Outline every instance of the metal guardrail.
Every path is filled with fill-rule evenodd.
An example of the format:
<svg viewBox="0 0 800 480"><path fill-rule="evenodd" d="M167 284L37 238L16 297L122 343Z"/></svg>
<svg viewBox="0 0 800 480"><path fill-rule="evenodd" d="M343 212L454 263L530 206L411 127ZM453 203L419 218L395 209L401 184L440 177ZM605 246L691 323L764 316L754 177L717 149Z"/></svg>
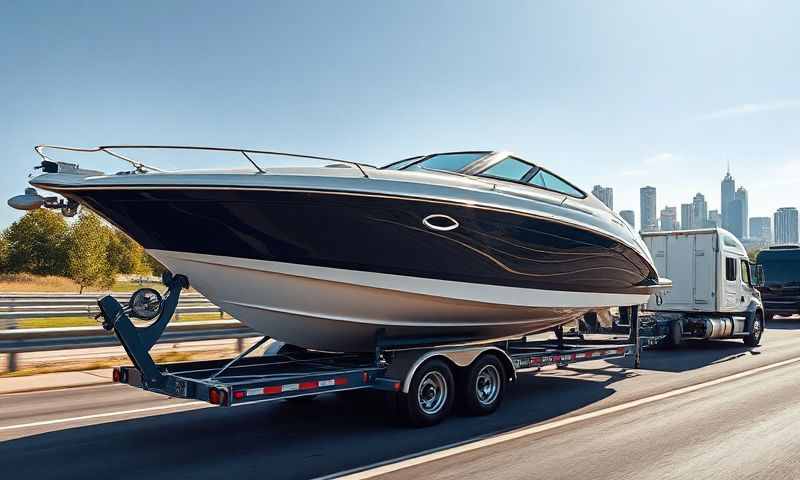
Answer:
<svg viewBox="0 0 800 480"><path fill-rule="evenodd" d="M0 353L13 353L60 350L116 346L120 345L115 335L98 326L91 327L56 328L38 329L21 329L0 331ZM254 337L260 334L234 320L216 321L182 322L169 325L165 332L161 337L158 343L171 343L226 339L233 339Z"/></svg>
<svg viewBox="0 0 800 480"><path fill-rule="evenodd" d="M82 316L90 318L99 313L97 299L107 294L14 293L0 295L0 354L8 354L8 371L16 370L16 353L119 346L119 342L113 333L103 330L100 326L22 329L18 328L18 320L34 318L58 318ZM158 343L172 343L228 339L241 339L258 336L256 332L234 320L179 322L172 323L161 337ZM186 293L181 296L175 315L176 320L181 314L204 313L219 313L221 319L223 312L199 293ZM123 303L128 300L130 293L111 294Z"/></svg>

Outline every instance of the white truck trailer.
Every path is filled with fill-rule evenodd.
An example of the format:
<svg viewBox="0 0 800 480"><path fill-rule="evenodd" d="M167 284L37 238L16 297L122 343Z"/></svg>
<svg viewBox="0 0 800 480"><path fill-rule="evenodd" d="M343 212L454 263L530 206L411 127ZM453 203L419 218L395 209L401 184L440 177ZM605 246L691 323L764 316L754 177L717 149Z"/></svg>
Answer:
<svg viewBox="0 0 800 480"><path fill-rule="evenodd" d="M764 327L764 311L760 295L756 287L760 285L763 274L751 264L745 249L735 236L723 229L712 228L694 230L641 233L643 238L654 260L659 275L673 280L671 289L653 295L647 305L645 310L654 313L658 325L672 344L679 345L686 339L709 339L742 338L747 346L755 346L759 344Z"/></svg>

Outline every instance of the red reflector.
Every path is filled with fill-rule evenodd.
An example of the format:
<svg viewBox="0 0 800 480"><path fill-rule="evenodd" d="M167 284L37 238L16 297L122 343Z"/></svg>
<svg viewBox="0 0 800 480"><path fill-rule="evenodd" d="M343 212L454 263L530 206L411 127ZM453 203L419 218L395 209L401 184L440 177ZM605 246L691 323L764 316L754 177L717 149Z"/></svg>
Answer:
<svg viewBox="0 0 800 480"><path fill-rule="evenodd" d="M367 383L369 379L369 375L367 371L363 372L362 377L363 383ZM338 380L340 379L337 379L337 383L338 385ZM346 379L345 382L346 384Z"/></svg>
<svg viewBox="0 0 800 480"><path fill-rule="evenodd" d="M308 382L303 382L299 383L299 389L302 390L314 389L318 387L318 383L315 381L310 381Z"/></svg>
<svg viewBox="0 0 800 480"><path fill-rule="evenodd" d="M401 384L400 382L396 382L394 385L394 390L396 391L400 391L401 389Z"/></svg>
<svg viewBox="0 0 800 480"><path fill-rule="evenodd" d="M268 386L263 388L263 393L266 394L274 394L281 393L282 389L281 390L281 386Z"/></svg>
<svg viewBox="0 0 800 480"><path fill-rule="evenodd" d="M218 405L220 404L220 391L213 387L209 389L209 402L213 404Z"/></svg>
<svg viewBox="0 0 800 480"><path fill-rule="evenodd" d="M346 385L348 382L347 378L345 377L340 377L335 379L335 385Z"/></svg>
<svg viewBox="0 0 800 480"><path fill-rule="evenodd" d="M235 391L233 395L236 400L241 400L245 398L246 394L246 392L244 391Z"/></svg>
<svg viewBox="0 0 800 480"><path fill-rule="evenodd" d="M120 371L118 368L114 368L112 374L112 378L115 383L120 381Z"/></svg>

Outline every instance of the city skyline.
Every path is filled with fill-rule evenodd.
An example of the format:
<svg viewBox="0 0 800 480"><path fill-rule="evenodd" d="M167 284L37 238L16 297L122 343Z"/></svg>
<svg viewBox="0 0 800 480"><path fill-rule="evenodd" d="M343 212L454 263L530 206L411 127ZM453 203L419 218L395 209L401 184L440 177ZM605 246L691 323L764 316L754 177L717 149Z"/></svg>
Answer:
<svg viewBox="0 0 800 480"><path fill-rule="evenodd" d="M709 203L702 192L697 192L693 197L691 203L680 203L679 207L658 201L658 189L650 184L639 188L639 211L644 212L640 218L639 230L643 232L657 230L683 230L714 227L722 227L729 231L746 244L797 243L799 230L797 208L792 206L778 207L770 216L750 216L750 198L748 190L744 185L737 185L729 166L720 183L720 209L709 209ZM596 184L593 194L613 198L613 187L601 187ZM631 224L636 212L630 210L620 210L620 215L625 212L624 218ZM656 218L654 212L659 212Z"/></svg>

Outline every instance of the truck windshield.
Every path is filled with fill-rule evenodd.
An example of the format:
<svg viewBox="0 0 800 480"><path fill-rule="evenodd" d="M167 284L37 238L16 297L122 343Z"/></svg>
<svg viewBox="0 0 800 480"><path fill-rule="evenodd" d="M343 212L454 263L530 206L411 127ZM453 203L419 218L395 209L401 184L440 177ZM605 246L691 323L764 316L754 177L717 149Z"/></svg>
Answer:
<svg viewBox="0 0 800 480"><path fill-rule="evenodd" d="M777 283L784 284L791 283L800 284L800 250L792 251L764 251L759 254L757 262L763 266L765 284L770 284Z"/></svg>

